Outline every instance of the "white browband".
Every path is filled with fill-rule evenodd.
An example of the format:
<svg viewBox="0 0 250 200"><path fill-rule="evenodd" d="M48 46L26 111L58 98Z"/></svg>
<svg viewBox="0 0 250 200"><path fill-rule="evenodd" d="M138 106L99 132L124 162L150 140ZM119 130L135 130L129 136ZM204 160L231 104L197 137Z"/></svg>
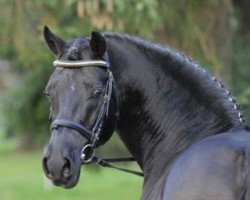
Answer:
<svg viewBox="0 0 250 200"><path fill-rule="evenodd" d="M76 61L60 60L55 60L53 63L54 67L58 67L73 68L88 67L93 66L97 66L108 67L108 66L107 62L106 62L102 60L82 60Z"/></svg>

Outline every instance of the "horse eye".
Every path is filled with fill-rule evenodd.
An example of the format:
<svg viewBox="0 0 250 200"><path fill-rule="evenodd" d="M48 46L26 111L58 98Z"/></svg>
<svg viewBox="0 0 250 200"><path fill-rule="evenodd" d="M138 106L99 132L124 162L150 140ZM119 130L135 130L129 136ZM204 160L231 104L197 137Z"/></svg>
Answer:
<svg viewBox="0 0 250 200"><path fill-rule="evenodd" d="M93 94L95 98L96 97L97 97L101 95L102 94L102 90L100 89L96 89Z"/></svg>
<svg viewBox="0 0 250 200"><path fill-rule="evenodd" d="M44 91L44 94L48 97L50 97L50 93L48 91Z"/></svg>

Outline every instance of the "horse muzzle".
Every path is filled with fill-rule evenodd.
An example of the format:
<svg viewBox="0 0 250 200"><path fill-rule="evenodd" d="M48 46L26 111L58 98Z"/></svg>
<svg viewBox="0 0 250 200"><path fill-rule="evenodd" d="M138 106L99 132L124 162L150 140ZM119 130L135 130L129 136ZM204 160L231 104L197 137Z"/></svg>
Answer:
<svg viewBox="0 0 250 200"><path fill-rule="evenodd" d="M75 186L78 183L79 179L81 163L79 159L78 163L76 157L77 159L76 153L61 153L63 154L56 153L51 151L51 148L48 148L46 152L42 162L43 170L45 174L46 177L51 180L53 184L57 186L61 186L65 188L71 188Z"/></svg>

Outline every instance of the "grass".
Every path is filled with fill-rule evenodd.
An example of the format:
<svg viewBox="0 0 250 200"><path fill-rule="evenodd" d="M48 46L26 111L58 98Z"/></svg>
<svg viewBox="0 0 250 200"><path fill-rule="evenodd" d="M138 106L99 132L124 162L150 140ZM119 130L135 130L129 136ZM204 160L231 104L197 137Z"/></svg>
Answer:
<svg viewBox="0 0 250 200"><path fill-rule="evenodd" d="M94 170L83 166L80 180L78 184L75 188L68 190L61 188L52 186L52 184L45 178L41 167L42 153L40 152L36 152L34 153L10 153L0 154L0 200L23 200L21 199L30 200L28 199L36 200L51 200L49 199L58 200L76 200L80 199L93 200L135 200L140 198L140 196L142 185L142 178L110 169Z"/></svg>

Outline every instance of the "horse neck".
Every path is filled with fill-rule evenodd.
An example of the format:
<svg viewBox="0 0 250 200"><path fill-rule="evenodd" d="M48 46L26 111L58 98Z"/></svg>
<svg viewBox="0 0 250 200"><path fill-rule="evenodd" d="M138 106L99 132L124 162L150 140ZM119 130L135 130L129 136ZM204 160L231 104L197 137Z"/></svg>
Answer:
<svg viewBox="0 0 250 200"><path fill-rule="evenodd" d="M191 72L187 70L191 67L192 63L188 63L182 55L174 55L169 52L165 55L161 55L156 52L149 53L124 39L107 36L108 52L111 66L114 76L120 103L120 118L118 128L119 135L129 150L136 159L146 175L151 173L155 173L155 179L164 168L168 168L171 162L183 151L193 143L198 141L206 137L229 129L236 126L240 123L237 110L231 109L233 103L226 100L227 94L219 87L211 87L211 82L207 87L198 85L198 81L203 81L212 82L211 77L208 73L194 70ZM188 75L192 75L194 78L189 80ZM189 87L191 83L193 86Z"/></svg>

